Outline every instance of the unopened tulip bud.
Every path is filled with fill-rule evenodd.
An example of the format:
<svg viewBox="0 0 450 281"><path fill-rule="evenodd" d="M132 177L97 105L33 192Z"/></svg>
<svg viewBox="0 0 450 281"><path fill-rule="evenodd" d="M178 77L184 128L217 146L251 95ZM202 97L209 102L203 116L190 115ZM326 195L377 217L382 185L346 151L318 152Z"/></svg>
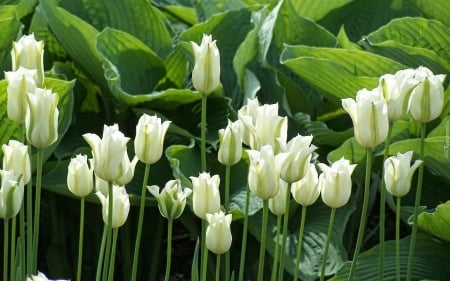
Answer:
<svg viewBox="0 0 450 281"><path fill-rule="evenodd" d="M232 219L232 215L230 214L226 215L222 211L212 214L206 214L206 219L208 222L208 226L206 232L206 247L212 252L219 255L225 253L230 249L232 241L232 236L230 227Z"/></svg>
<svg viewBox="0 0 450 281"><path fill-rule="evenodd" d="M7 108L8 118L13 121L22 124L25 122L25 118L27 109L27 93L35 93L36 85L35 78L37 74L36 70L32 70L21 67L19 67L17 71L11 72L5 72L5 78L8 83L7 90Z"/></svg>
<svg viewBox="0 0 450 281"><path fill-rule="evenodd" d="M1 181L0 196L0 218L4 219L8 219L16 216L20 210L22 203L24 191L24 187L22 181L17 181L15 174L12 170L0 170Z"/></svg>
<svg viewBox="0 0 450 281"><path fill-rule="evenodd" d="M386 159L384 163L384 178L388 192L397 197L401 197L407 194L410 190L412 177L416 169L422 164L422 160L416 160L412 166L409 166L413 155L413 151L409 151L403 154L398 152L397 156L392 156Z"/></svg>
<svg viewBox="0 0 450 281"><path fill-rule="evenodd" d="M220 179L218 175L215 175L211 177L209 173L204 172L200 173L198 177L190 177L193 187L193 211L198 217L202 219L206 219L206 213L217 213L220 209L220 193L219 191Z"/></svg>
<svg viewBox="0 0 450 281"><path fill-rule="evenodd" d="M240 125L239 121L234 122L228 121L227 128L219 130L219 136L220 144L218 154L218 159L220 163L230 166L235 164L239 162L242 156L242 141L239 129Z"/></svg>
<svg viewBox="0 0 450 281"><path fill-rule="evenodd" d="M126 189L122 186L113 185L112 192L113 199L112 214L112 223L111 228L119 228L125 223L129 213L130 205L129 196L125 190ZM99 191L95 193L99 199L102 205L102 215L104 223L108 225L108 221L109 215L108 213L109 209L109 193L106 197L102 192Z"/></svg>
<svg viewBox="0 0 450 281"><path fill-rule="evenodd" d="M318 164L322 171L322 173L319 178L319 186L323 202L327 205L332 208L338 208L344 206L348 201L351 195L351 188L352 186L351 175L355 168L356 164L351 165L349 161L343 158L333 163L330 167L324 164L320 163Z"/></svg>
<svg viewBox="0 0 450 281"><path fill-rule="evenodd" d="M279 187L278 191L275 196L269 199L269 209L274 215L279 216L283 215L285 212L286 204L287 204L286 200L288 189L288 183L287 183L280 178L279 181Z"/></svg>
<svg viewBox="0 0 450 281"><path fill-rule="evenodd" d="M292 183L291 188L291 192L294 199L297 203L303 206L308 206L313 204L318 198L320 194L319 182L318 178L318 174L314 164L310 163L308 166L309 167L308 171L304 177L299 181Z"/></svg>
<svg viewBox="0 0 450 281"><path fill-rule="evenodd" d="M442 74L438 75L434 75L427 67L419 67L416 71L414 78L417 84L412 91L409 103L409 110L412 118L423 123L426 123L435 119L440 116L444 106L444 92L443 83L446 76Z"/></svg>
<svg viewBox="0 0 450 281"><path fill-rule="evenodd" d="M195 59L195 63L194 68L192 74L192 78L193 84L195 89L206 95L210 94L219 86L220 82L220 54L215 41L212 40L212 36L203 34L202 42L200 46L195 43L196 42L191 42L193 49Z"/></svg>
<svg viewBox="0 0 450 281"><path fill-rule="evenodd" d="M367 148L373 148L384 141L387 136L389 125L387 107L386 101L385 101L378 87L372 90L363 89L359 91L356 96L356 101L350 98L344 99L342 101L342 106L349 114L353 122L355 137L358 143Z"/></svg>
<svg viewBox="0 0 450 281"><path fill-rule="evenodd" d="M75 195L80 197L84 197L88 195L92 192L94 184L93 181L93 168L88 166L88 160L86 155L77 154L76 157L72 158L68 166L68 170L67 181L68 189Z"/></svg>
<svg viewBox="0 0 450 281"><path fill-rule="evenodd" d="M21 66L28 69L33 69L37 71L37 76L36 85L42 86L44 79L44 65L43 61L44 53L44 45L43 41L36 41L34 34L22 36L17 42L13 42L13 48L11 52L12 62L12 68L14 72Z"/></svg>
<svg viewBox="0 0 450 281"><path fill-rule="evenodd" d="M120 172L121 176L115 180L114 179L114 184L119 185L125 185L129 183L133 179L134 175L135 168L138 161L138 158L135 156L130 162L127 151L125 151L120 167Z"/></svg>
<svg viewBox="0 0 450 281"><path fill-rule="evenodd" d="M2 144L3 156L3 168L6 170L13 170L16 178L21 180L25 185L29 182L31 178L31 167L30 160L28 152L28 147L22 143L18 141L14 140L9 140L8 144Z"/></svg>
<svg viewBox="0 0 450 281"><path fill-rule="evenodd" d="M58 121L59 111L57 107L59 98L58 95L49 90L37 88L34 93L28 93L27 95L28 109L26 113L26 118L25 122L26 126L26 135L29 143L38 148L44 148L48 147L57 141L58 137Z"/></svg>
<svg viewBox="0 0 450 281"><path fill-rule="evenodd" d="M161 119L156 116L150 116L144 113L140 118L136 127L136 136L134 141L135 147L135 152L140 161L147 164L152 164L157 162L161 158L163 149L164 139L169 126L171 122L167 121L161 123Z"/></svg>
<svg viewBox="0 0 450 281"><path fill-rule="evenodd" d="M169 180L164 187L160 193L157 185L147 186L147 188L152 195L154 196L158 203L158 207L161 214L164 218L171 220L175 219L181 216L185 208L186 202L186 198L192 193L192 189L186 188L182 189L180 180Z"/></svg>

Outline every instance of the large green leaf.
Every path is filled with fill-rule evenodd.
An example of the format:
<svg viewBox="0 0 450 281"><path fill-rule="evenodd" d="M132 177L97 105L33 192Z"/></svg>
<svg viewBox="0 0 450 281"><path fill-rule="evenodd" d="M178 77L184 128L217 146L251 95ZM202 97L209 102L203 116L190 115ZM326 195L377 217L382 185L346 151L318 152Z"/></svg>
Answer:
<svg viewBox="0 0 450 281"><path fill-rule="evenodd" d="M323 250L326 241L331 209L320 201L307 208L302 250L302 257L299 266L301 280L315 280L319 275L319 271L322 260ZM349 217L355 209L355 201L351 200L347 205L336 210L335 223L333 228L327 262L326 273L331 275L338 270L341 264L347 260L347 254L342 244L342 239ZM292 212L289 220L290 224L287 239L286 251L287 257L285 266L285 270L292 274L294 273L298 237L301 213L301 208L295 204L296 211ZM266 244L268 252L273 255L274 251L276 232L276 220L274 216L270 214L268 226L268 239ZM261 211L249 219L249 232L259 240L261 239L261 221L262 223Z"/></svg>
<svg viewBox="0 0 450 281"><path fill-rule="evenodd" d="M448 253L450 250L450 243L441 242L424 235L418 235L416 242L415 251L412 269L412 275L414 280L448 280L448 264L450 264L450 257ZM361 254L358 259L354 280L379 281L378 265L377 267L379 257L378 246L375 247ZM384 265L383 272L384 280L395 280L396 273L395 258L395 241L387 241L385 245ZM400 241L400 258L401 280L406 279L406 271L408 260L410 240L410 235ZM343 281L348 279L351 263L347 261L339 270L336 274L330 281Z"/></svg>
<svg viewBox="0 0 450 281"><path fill-rule="evenodd" d="M196 10L196 14L198 15L200 21L204 21L217 14L233 10L237 10L248 7L240 0L229 0L227 1L194 1L194 6Z"/></svg>
<svg viewBox="0 0 450 281"><path fill-rule="evenodd" d="M420 10L428 17L433 18L440 21L446 25L446 26L450 26L450 18L448 12L449 10L450 12L450 2L446 0L435 0L431 1L423 0L408 0L408 2L410 2L414 5Z"/></svg>
<svg viewBox="0 0 450 281"><path fill-rule="evenodd" d="M347 0L327 1L307 0L305 1L296 2L297 5L292 6L300 15L304 17L309 18L315 21L319 20L329 13L331 11L335 9L343 6L355 0Z"/></svg>
<svg viewBox="0 0 450 281"><path fill-rule="evenodd" d="M21 23L17 18L15 14L15 6L0 6L0 29L2 34L0 37L0 78L4 78L4 71L10 71L10 65L6 65L5 60L10 54L12 47L12 42L16 40L19 34L21 27Z"/></svg>
<svg viewBox="0 0 450 281"><path fill-rule="evenodd" d="M428 66L434 73L446 73L450 72L450 28L435 20L430 20L422 18L402 18L393 20L388 24L383 26L363 39L360 43L370 51L389 57L411 67L416 67L422 65Z"/></svg>
<svg viewBox="0 0 450 281"><path fill-rule="evenodd" d="M437 206L434 212L430 213L426 212L421 213L418 218L418 227L446 241L450 241L450 200L444 203Z"/></svg>

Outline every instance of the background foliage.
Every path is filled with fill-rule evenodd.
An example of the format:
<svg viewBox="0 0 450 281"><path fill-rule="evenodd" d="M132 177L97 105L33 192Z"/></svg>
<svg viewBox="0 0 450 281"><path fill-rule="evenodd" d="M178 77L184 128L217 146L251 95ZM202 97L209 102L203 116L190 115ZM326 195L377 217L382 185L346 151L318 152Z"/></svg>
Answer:
<svg viewBox="0 0 450 281"><path fill-rule="evenodd" d="M284 1L264 0L201 1L185 0L101 0L97 1L65 0L0 0L0 79L11 67L10 50L13 42L23 34L33 33L45 43L46 86L61 95L60 139L46 151L42 228L39 268L55 278L74 276L77 237L78 205L68 192L65 181L69 159L77 153L90 151L80 135L87 132L100 133L103 124L117 123L127 136L133 137L138 117L143 113L155 114L173 121L166 142L166 157L151 168L149 184L162 185L173 177L180 178L186 186L190 185L188 177L199 173L200 94L194 91L190 79L193 57L190 41L200 42L204 33L212 34L221 53L221 86L208 100L208 166L211 172L223 175L224 170L215 157L218 141L217 131L225 126L228 118L235 119L237 110L250 98L257 96L261 103L280 103L280 114L289 116L289 135L312 134L318 147L317 162L335 161L343 156L358 164L354 177L354 192L350 204L338 210L327 271L336 280L345 280L349 267L361 204L365 152L353 138L351 120L341 107L340 99L354 96L359 89L376 87L380 75L425 65L435 73L449 74L450 68L450 2L446 0L388 0ZM450 122L448 78L444 86L447 101L442 115L428 126L425 156L425 179L422 203L425 211L418 219L423 233L417 241L414 277L418 279L446 279L448 275L450 240L449 220L450 180L449 140ZM314 280L318 275L330 209L318 202L307 214L301 273L302 280ZM371 213L356 277L360 280L377 280L378 194L382 155L382 146L376 149L371 192ZM140 277L154 281L160 274L161 244L164 226L153 199L148 195L144 238L147 254L141 260ZM239 239L245 198L247 161L245 157L232 171L233 235L232 254L238 256L240 247ZM85 278L92 281L101 234L100 206L92 195L87 211L85 265ZM179 243L192 244L192 248L175 248L174 259L181 258L174 268L186 276L200 224L188 208L175 230ZM126 225L121 229L117 272L125 281L129 277L137 216L134 208ZM408 119L395 123L390 154L412 150L418 154L418 125ZM10 138L20 138L23 129L7 120L6 108L6 81L0 80L0 141L5 144ZM292 274L301 210L292 202L287 254L289 258L286 271ZM414 188L402 202L403 233L401 262L406 265L409 234L408 219L412 213ZM258 248L261 201L252 197L249 247ZM394 243L388 242L385 279L392 280ZM138 194L143 175L143 168L139 165L135 178L127 188L129 192ZM388 239L393 240L392 213L395 209L393 198L388 198ZM247 275L253 279L257 257L249 250ZM275 223L272 217L269 223L270 239L275 236ZM273 242L269 242L269 252L273 253ZM137 194L131 200L137 202Z"/></svg>

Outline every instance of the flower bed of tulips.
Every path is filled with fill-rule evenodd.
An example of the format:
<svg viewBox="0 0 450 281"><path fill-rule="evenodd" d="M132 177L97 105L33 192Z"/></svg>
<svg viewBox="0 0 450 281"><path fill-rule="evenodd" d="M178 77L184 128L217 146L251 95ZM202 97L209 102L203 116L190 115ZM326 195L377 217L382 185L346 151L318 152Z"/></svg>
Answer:
<svg viewBox="0 0 450 281"><path fill-rule="evenodd" d="M250 0L216 1L156 0L102 0L98 1L15 0L0 2L0 116L1 164L0 212L2 236L1 280L167 280L274 280L446 280L450 271L450 91L446 77L450 69L450 22L448 1L396 1L344 0L340 1Z"/></svg>

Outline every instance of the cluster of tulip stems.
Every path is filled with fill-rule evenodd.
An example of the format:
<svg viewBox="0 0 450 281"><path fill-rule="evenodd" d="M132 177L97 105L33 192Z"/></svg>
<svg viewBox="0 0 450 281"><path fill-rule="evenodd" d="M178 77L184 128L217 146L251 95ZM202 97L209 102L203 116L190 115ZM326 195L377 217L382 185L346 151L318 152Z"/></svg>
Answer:
<svg viewBox="0 0 450 281"><path fill-rule="evenodd" d="M294 274L294 281L299 279L303 235L307 209L321 196L322 201L331 208L327 239L323 249L322 265L319 272L320 280L325 279L328 250L336 209L346 205L351 195L352 183L351 175L357 165L343 158L331 164L315 163L313 137L298 135L287 141L287 117L278 116L278 104L259 104L258 99L250 99L238 112L238 118L219 131L218 161L226 167L224 201L220 197L220 175L211 175L207 170L205 137L207 96L220 85L220 54L215 42L210 35L204 35L200 45L192 42L195 61L192 77L193 87L202 94L201 149L201 173L197 176L191 176L192 188L183 187L179 179L169 180L163 188L154 185L147 186L151 164L156 163L162 156L165 136L171 122L144 114L139 119L134 140L135 156L130 160L127 151L127 143L131 140L120 131L117 124L104 127L102 137L89 133L82 135L92 150L92 160L85 155L76 155L68 165L67 187L75 195L81 198L78 261L76 280L81 280L85 197L94 190L101 204L104 227L97 266L96 279L113 281L118 230L126 221L130 208L130 201L125 186L133 179L135 167L138 161L145 163L131 281L137 280L137 269L144 216L145 199L147 189L156 200L161 214L167 221L167 247L165 281L170 279L172 224L184 211L187 198L192 194L192 212L203 221L199 247L201 259L199 280L207 281L208 250L217 256L215 280L219 280L222 273L226 281L232 280L229 251L232 242L230 200L230 187L231 167L241 161L243 152L249 157L248 185L242 236L242 244L238 280L244 280L249 204L250 192L263 200L258 281L267 280L264 276L268 214L270 210L277 219L274 259L270 280L283 280L285 266L289 211L291 196L302 208ZM423 173L424 141L427 123L440 115L444 104L443 85L445 75L435 75L425 67L400 71L380 77L379 86L372 90L362 89L356 95L356 99L344 99L341 104L353 120L355 140L366 149L366 169L363 202L356 246L348 279L353 281L366 224L373 148L385 142L382 186L380 190L380 281L383 278L385 190L397 198L396 237L396 279L400 281L399 252L399 234L401 197L409 192L414 171L419 167L419 173L407 274L407 281L411 278ZM5 73L8 84L8 118L23 125L28 145L12 139L2 146L4 157L1 171L0 214L5 226L3 280L37 280L48 280L45 275L37 271L40 202L43 150L58 140L58 95L47 89L42 89L44 80L43 61L44 44L28 34L13 44L12 56L13 70ZM419 158L411 167L412 150L389 157L389 146L393 123L408 116L421 123L421 142ZM31 202L33 192L30 163L31 146L37 149L35 203ZM16 217L19 213L19 234L16 234ZM223 254L226 262L220 262ZM28 184L26 194L23 187ZM16 241L22 245L17 248Z"/></svg>

